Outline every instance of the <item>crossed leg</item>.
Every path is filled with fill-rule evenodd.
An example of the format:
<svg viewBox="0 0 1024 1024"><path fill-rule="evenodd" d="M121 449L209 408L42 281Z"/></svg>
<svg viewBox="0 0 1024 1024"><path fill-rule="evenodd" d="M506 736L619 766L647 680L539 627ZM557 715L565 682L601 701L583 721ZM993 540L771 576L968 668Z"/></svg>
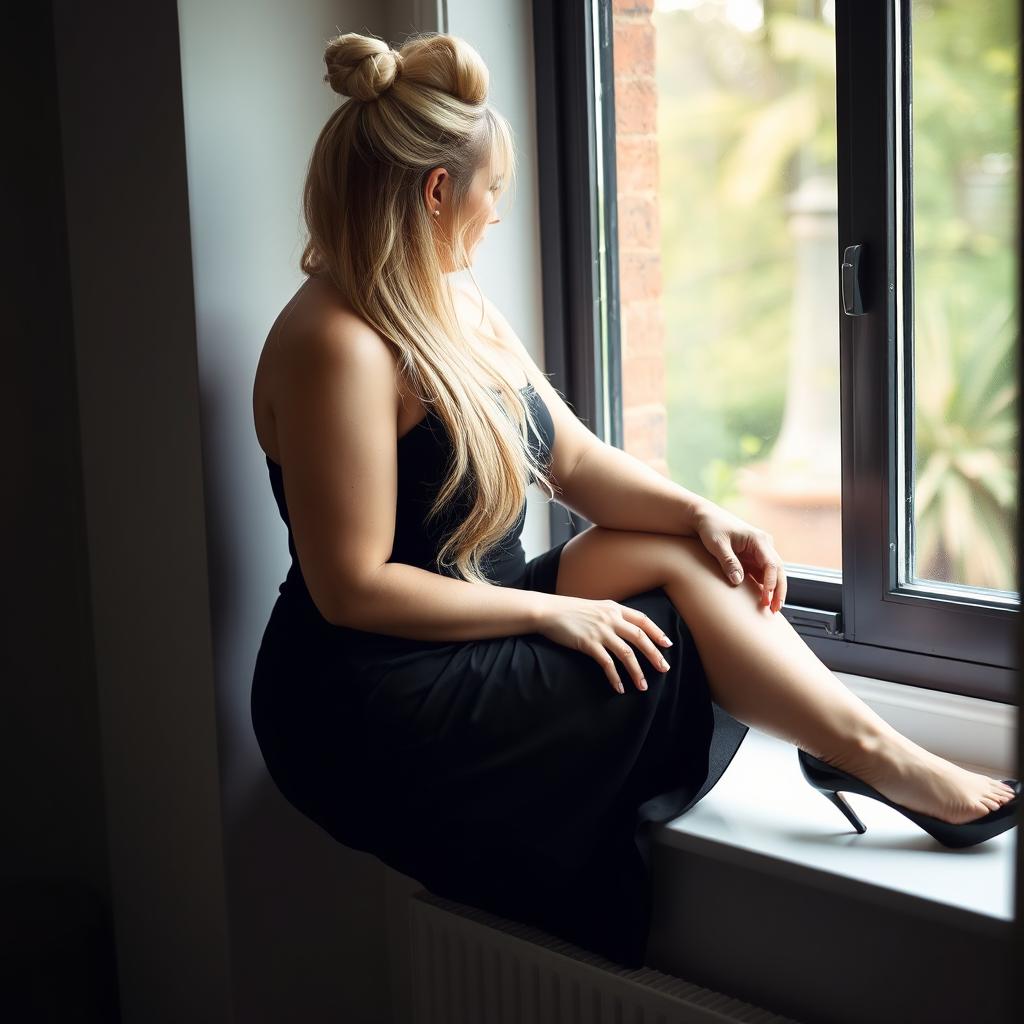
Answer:
<svg viewBox="0 0 1024 1024"><path fill-rule="evenodd" d="M747 575L739 586L728 583L718 561L696 537L607 529L594 525L570 540L562 550L555 593L591 599L621 599L661 586L690 629L715 701L733 717L855 774L897 802L954 823L972 820L1007 801L1013 793L1003 782L968 771L926 751L896 731L827 669L783 615L761 605L761 587ZM628 674L657 672L642 653L627 664Z"/></svg>

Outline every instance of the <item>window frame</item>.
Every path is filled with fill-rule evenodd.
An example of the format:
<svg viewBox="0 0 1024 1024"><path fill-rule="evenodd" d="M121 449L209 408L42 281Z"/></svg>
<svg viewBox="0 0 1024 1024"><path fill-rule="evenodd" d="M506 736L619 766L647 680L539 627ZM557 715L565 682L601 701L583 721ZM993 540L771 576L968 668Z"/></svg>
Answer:
<svg viewBox="0 0 1024 1024"><path fill-rule="evenodd" d="M861 244L860 287L866 313L856 317L843 314L840 274L835 306L840 320L840 388L842 448L842 574L787 569L788 593L782 612L828 669L1017 705L1018 607L995 597L986 602L974 588L942 586L942 594L898 586L899 531L896 435L897 418L896 130L903 131L902 205L912 212L908 119L894 116L896 96L910 97L910 0L837 0L836 5L839 264L847 245ZM546 370L584 423L609 443L622 446L622 386L614 159L615 147L614 89L601 88L612 79L612 0L587 0L579 5L533 0L543 301ZM590 522L569 509L551 505L551 540L555 544L586 529ZM912 229L903 232L903 267L912 273ZM897 69L893 56L898 38L904 43ZM912 341L908 340L908 373L912 372ZM903 310L910 330L911 302ZM907 388L909 411L914 388Z"/></svg>

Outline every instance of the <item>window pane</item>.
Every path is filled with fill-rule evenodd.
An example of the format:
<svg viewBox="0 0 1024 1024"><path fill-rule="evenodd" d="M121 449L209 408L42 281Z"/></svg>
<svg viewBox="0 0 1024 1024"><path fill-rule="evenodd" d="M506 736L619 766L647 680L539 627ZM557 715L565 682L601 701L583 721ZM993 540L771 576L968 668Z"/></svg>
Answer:
<svg viewBox="0 0 1024 1024"><path fill-rule="evenodd" d="M910 578L1008 591L1016 591L1016 501L1018 461L1016 363L1017 315L1013 298L1016 289L1017 87L1019 51L1016 3L1011 0L914 0L910 9L911 89L901 106L911 128L912 202L903 197L903 229L912 239L912 278L902 265L900 297L914 296L910 317L901 307L898 322L904 326L902 352L909 332L913 340L913 408L903 416L913 427L912 474L899 474L913 481L910 551Z"/></svg>
<svg viewBox="0 0 1024 1024"><path fill-rule="evenodd" d="M618 229L622 311L624 448L677 481L772 534L785 563L837 573L841 567L841 515L834 5L817 0L764 3L760 0L656 0L651 14L638 7L614 17Z"/></svg>

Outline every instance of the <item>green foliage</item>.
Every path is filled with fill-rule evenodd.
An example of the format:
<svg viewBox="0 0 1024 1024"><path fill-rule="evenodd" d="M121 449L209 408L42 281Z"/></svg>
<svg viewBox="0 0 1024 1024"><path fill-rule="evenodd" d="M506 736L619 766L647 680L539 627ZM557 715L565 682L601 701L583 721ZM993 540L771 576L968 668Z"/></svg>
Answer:
<svg viewBox="0 0 1024 1024"><path fill-rule="evenodd" d="M915 390L914 515L916 530L916 576L1006 590L1016 589L1016 505L1018 433L1014 320L1008 299L997 303L980 322L974 317L969 306L954 299L946 303L936 302L918 312L915 324Z"/></svg>
<svg viewBox="0 0 1024 1024"><path fill-rule="evenodd" d="M699 17L691 11L656 12L663 275L669 375L669 467L674 479L723 505L737 502L736 470L769 454L783 419L796 269L786 199L812 172L836 175L835 30L791 1L771 4L763 30L749 35L731 27L717 4L715 17ZM917 576L1006 589L1014 588L1017 454L1015 348L1019 316L1008 303L1016 282L1013 191L1017 145L1018 11L1009 0L980 4L962 0L915 0L913 8L913 215L916 370L914 422L906 425L914 447Z"/></svg>

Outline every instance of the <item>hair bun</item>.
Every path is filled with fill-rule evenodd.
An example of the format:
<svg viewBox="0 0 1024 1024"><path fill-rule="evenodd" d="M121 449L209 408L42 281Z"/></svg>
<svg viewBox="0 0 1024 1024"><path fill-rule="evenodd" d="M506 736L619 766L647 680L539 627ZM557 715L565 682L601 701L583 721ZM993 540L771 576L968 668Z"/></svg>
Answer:
<svg viewBox="0 0 1024 1024"><path fill-rule="evenodd" d="M357 33L346 33L330 40L325 50L324 59L327 69L324 79L336 93L365 101L375 100L392 86L402 66L403 54L392 49L383 40Z"/></svg>

